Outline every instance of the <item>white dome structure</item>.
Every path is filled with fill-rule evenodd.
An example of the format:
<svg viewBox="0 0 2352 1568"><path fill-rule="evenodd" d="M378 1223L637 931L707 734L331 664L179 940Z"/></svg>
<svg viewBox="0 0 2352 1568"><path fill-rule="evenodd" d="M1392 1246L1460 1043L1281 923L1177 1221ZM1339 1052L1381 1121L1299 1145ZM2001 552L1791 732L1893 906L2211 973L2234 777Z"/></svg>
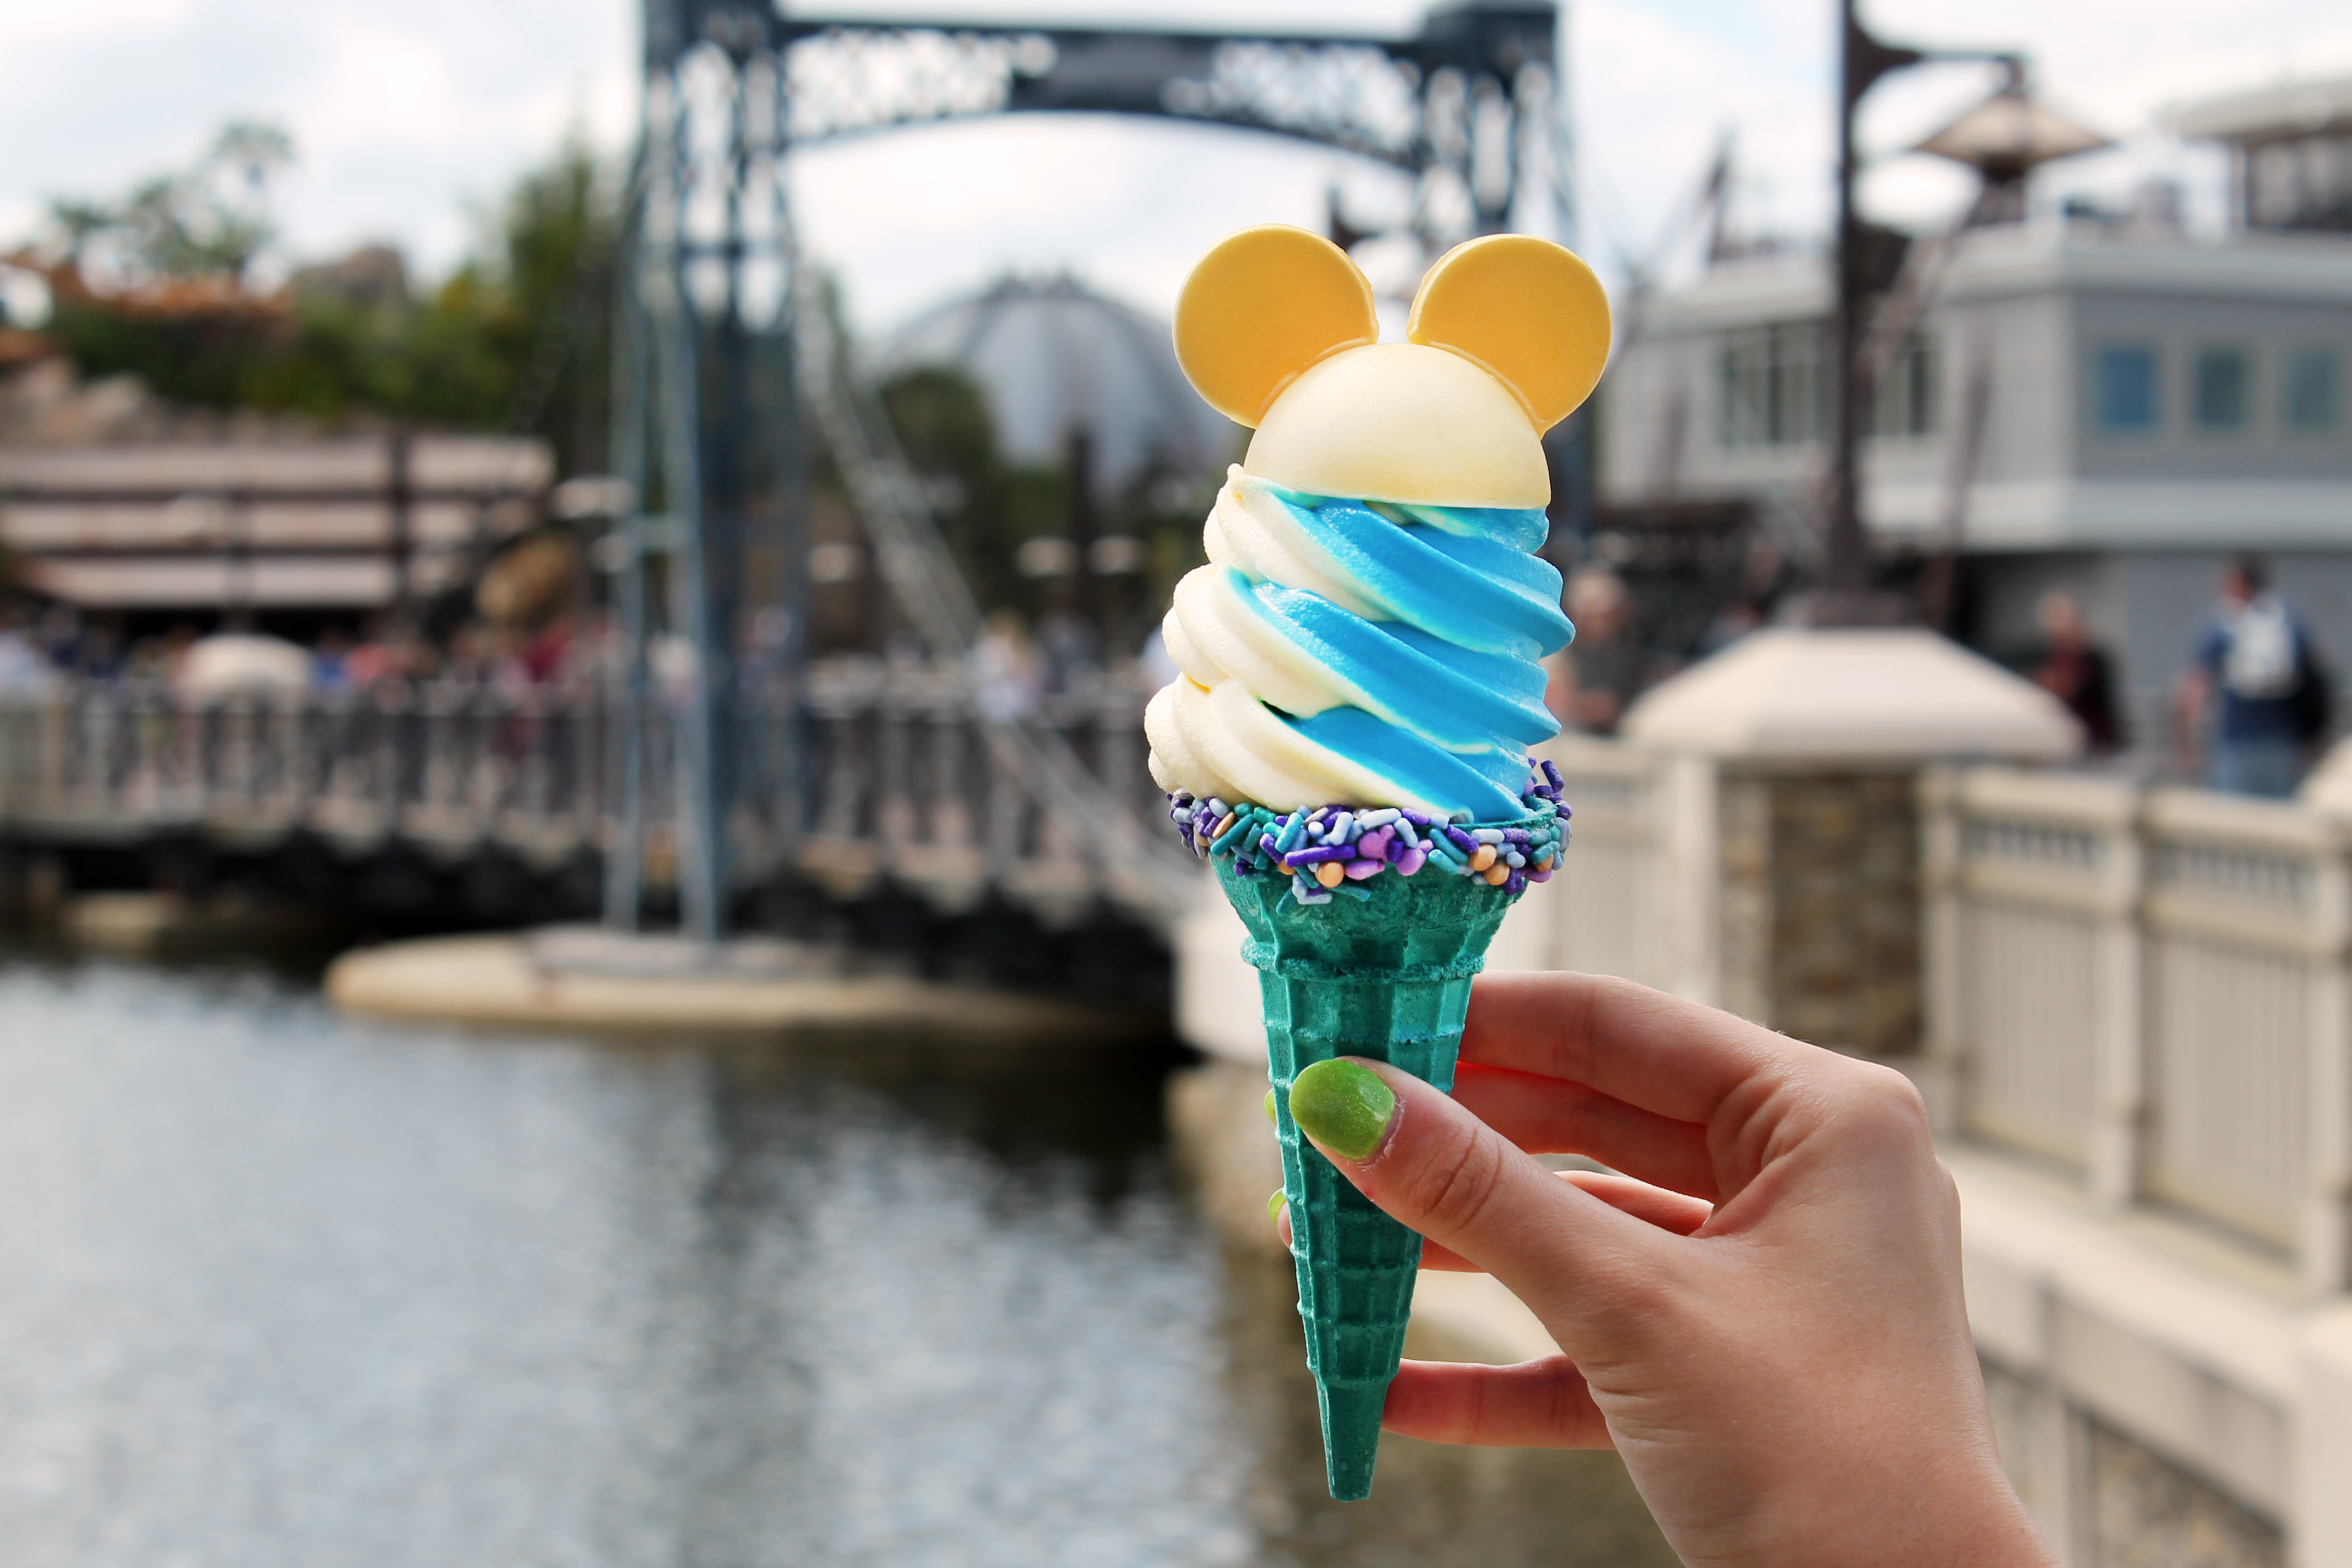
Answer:
<svg viewBox="0 0 2352 1568"><path fill-rule="evenodd" d="M987 395L1000 448L1016 461L1046 464L1064 460L1073 429L1084 429L1091 438L1093 478L1097 493L1115 491L1155 463L1183 472L1216 474L1242 453L1246 432L1202 402L1177 364L1168 323L1093 290L1066 273L1045 278L1009 276L976 293L920 314L890 337L874 358L875 370L883 377L925 365L952 365L971 375Z"/></svg>

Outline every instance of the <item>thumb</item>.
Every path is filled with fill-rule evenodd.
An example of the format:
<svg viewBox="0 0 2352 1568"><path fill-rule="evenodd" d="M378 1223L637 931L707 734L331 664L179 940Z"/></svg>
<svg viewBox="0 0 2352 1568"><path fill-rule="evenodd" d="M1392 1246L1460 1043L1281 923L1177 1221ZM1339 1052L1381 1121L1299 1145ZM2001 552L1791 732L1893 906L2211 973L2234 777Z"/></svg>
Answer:
<svg viewBox="0 0 2352 1568"><path fill-rule="evenodd" d="M1395 1219L1491 1274L1535 1311L1564 1351L1575 1357L1630 1352L1664 1317L1672 1236L1561 1180L1429 1083L1388 1064L1342 1058L1312 1064L1295 1078L1288 1102L1297 1125L1365 1195Z"/></svg>

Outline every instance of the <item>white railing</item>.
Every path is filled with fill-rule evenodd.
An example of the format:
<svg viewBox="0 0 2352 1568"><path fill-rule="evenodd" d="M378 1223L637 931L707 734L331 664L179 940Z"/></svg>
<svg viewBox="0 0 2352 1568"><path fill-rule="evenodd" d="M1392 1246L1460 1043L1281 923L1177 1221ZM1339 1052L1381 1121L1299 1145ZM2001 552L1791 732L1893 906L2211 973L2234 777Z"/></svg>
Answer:
<svg viewBox="0 0 2352 1568"><path fill-rule="evenodd" d="M2346 1287L2352 1226L2352 826L2309 807L2000 769L1933 773L1923 782L1929 1056L1957 1086L1955 1120L1960 1134L2050 1161L2107 1205L2160 1205L2291 1258L2306 1283L2331 1291Z"/></svg>
<svg viewBox="0 0 2352 1568"><path fill-rule="evenodd" d="M1667 807L1667 779L1658 758L1632 747L1570 737L1541 749L1564 776L1563 798L1571 804L1571 849L1544 896L1525 900L1509 919L1518 943L1517 958L1527 966L1616 974L1664 988L1674 983L1668 903L1673 896L1662 817Z"/></svg>
<svg viewBox="0 0 2352 1568"><path fill-rule="evenodd" d="M1914 1065L1948 1135L2018 1153L2074 1182L2100 1205L2161 1209L2288 1260L2312 1288L2333 1292L2352 1286L2352 823L2315 808L2072 774L1976 767L1930 770L1921 777L1924 1034ZM1721 796L1685 758L1581 739L1545 748L1567 778L1573 845L1546 896L1523 901L1493 959L1498 967L1567 968L1617 974L1737 1008L1722 980L1724 932L1740 921Z"/></svg>
<svg viewBox="0 0 2352 1568"><path fill-rule="evenodd" d="M158 682L58 680L42 691L0 694L0 837L73 845L136 844L167 835L196 835L247 850L307 835L355 856L398 841L447 863L497 849L548 868L622 842L607 781L621 710L595 683L520 689L451 682L385 682L368 689L187 699ZM962 669L843 658L814 666L798 704L780 684L747 685L739 695L734 870L747 886L790 868L843 896L888 884L947 908L968 908L994 894L1056 923L1076 921L1106 902L1156 921L1163 907L1105 847L1138 842L1182 862L1165 827L1164 802L1146 773L1141 694L1118 682L1045 699L1017 724L984 721ZM645 710L646 878L663 884L674 865L671 703L656 699ZM1091 817L1064 808L1074 792L1040 784L1037 759L1047 746L1089 783Z"/></svg>

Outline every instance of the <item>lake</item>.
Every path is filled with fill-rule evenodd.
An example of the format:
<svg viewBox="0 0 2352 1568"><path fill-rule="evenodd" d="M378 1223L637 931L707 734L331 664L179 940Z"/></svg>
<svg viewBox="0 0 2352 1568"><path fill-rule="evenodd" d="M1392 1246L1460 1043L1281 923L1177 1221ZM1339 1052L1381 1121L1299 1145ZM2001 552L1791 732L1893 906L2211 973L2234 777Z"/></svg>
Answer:
<svg viewBox="0 0 2352 1568"><path fill-rule="evenodd" d="M1166 1058L1097 1051L1039 1061L910 1038L614 1042L436 1030L341 1018L306 978L245 965L170 968L16 956L0 963L0 1536L10 1568L1106 1568L1120 1565L1633 1565L1673 1563L1612 1455L1461 1452L1389 1438L1371 1503L1328 1502L1286 1269L1223 1247L1169 1172L1160 1111Z"/></svg>

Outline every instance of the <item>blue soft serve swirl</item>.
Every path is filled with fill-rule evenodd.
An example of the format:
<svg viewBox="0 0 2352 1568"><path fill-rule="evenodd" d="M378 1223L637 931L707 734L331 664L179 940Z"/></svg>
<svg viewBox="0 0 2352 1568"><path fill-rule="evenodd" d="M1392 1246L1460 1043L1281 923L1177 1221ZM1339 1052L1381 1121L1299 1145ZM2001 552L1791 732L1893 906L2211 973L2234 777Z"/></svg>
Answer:
<svg viewBox="0 0 2352 1568"><path fill-rule="evenodd" d="M1558 731L1545 703L1541 657L1569 643L1574 629L1559 607L1560 574L1536 554L1549 526L1542 510L1453 508L1301 494L1234 469L1203 530L1209 562L1181 582L1163 634L1183 674L1154 698L1146 718L1161 786L1286 809L1333 802L1405 805L1489 822L1520 816L1527 748Z"/></svg>

